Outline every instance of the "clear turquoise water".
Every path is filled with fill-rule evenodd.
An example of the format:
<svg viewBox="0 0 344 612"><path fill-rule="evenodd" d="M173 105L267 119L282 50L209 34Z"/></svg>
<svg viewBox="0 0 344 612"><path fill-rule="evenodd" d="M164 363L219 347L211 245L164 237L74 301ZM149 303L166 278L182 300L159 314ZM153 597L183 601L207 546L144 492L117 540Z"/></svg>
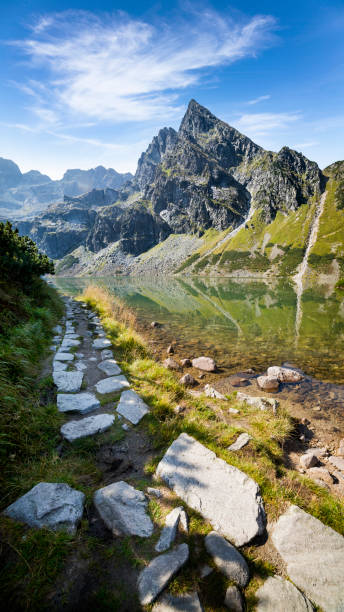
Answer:
<svg viewBox="0 0 344 612"><path fill-rule="evenodd" d="M171 277L154 279L129 277L89 278L56 278L55 283L62 291L74 296L91 283L105 287L131 307L137 316L141 329L150 329L150 323L154 320L163 324L162 328L153 334L157 345L166 345L173 340L178 344L180 354L185 356L206 353L215 357L219 365L232 372L249 367L264 371L267 366L287 362L295 364L311 376L323 381L344 383L344 295L334 291L328 296L322 288L307 290L303 295L298 309L296 292L288 280L280 279L269 285L262 282L238 281L231 279L206 279Z"/></svg>

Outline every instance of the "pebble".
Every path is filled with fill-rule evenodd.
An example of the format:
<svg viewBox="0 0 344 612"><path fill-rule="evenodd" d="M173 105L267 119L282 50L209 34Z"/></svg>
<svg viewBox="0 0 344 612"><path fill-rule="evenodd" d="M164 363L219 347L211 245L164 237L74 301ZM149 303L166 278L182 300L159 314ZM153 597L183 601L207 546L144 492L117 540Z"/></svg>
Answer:
<svg viewBox="0 0 344 612"><path fill-rule="evenodd" d="M179 383L185 386L194 386L196 383L196 381L193 376L189 374L186 374L180 378Z"/></svg>
<svg viewBox="0 0 344 612"><path fill-rule="evenodd" d="M170 357L164 360L164 365L167 369L176 370L180 370L181 368L181 367L176 360Z"/></svg>
<svg viewBox="0 0 344 612"><path fill-rule="evenodd" d="M192 365L192 363L190 359L188 358L186 358L181 360L181 365L184 367L191 367Z"/></svg>
<svg viewBox="0 0 344 612"><path fill-rule="evenodd" d="M239 450L248 444L248 443L252 438L247 432L240 434L236 441L232 444L229 446L227 450L231 451L235 451Z"/></svg>
<svg viewBox="0 0 344 612"><path fill-rule="evenodd" d="M310 452L309 452L299 457L301 458L299 460L301 466L306 469L308 469L317 465L318 461L318 457L314 454Z"/></svg>
<svg viewBox="0 0 344 612"><path fill-rule="evenodd" d="M174 352L174 349L172 345L169 345L166 351L167 354L174 354L175 350Z"/></svg>
<svg viewBox="0 0 344 612"><path fill-rule="evenodd" d="M147 487L147 492L149 495L153 495L155 497L160 498L162 497L162 493L160 489L149 487Z"/></svg>
<svg viewBox="0 0 344 612"><path fill-rule="evenodd" d="M264 376L259 376L257 379L257 383L260 389L261 389L265 391L277 391L279 390L279 386L280 384L278 379L274 377Z"/></svg>
<svg viewBox="0 0 344 612"><path fill-rule="evenodd" d="M202 356L192 360L192 367L200 369L209 372L215 372L217 368L216 369L216 364L214 360L211 358L203 356Z"/></svg>

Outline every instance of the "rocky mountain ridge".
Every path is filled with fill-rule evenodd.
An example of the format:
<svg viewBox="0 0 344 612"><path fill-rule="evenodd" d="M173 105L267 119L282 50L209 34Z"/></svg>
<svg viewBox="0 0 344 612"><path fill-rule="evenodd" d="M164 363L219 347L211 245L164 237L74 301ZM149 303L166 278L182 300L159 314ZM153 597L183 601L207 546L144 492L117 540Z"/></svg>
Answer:
<svg viewBox="0 0 344 612"><path fill-rule="evenodd" d="M121 174L111 168L107 169L101 166L88 170L72 169L66 171L62 179L58 180L53 180L48 176L34 170L22 174L18 165L10 160L0 158L0 217L19 218L30 217L43 211L53 202L63 200L64 196L75 197L95 189L119 189L133 176L129 173Z"/></svg>
<svg viewBox="0 0 344 612"><path fill-rule="evenodd" d="M180 269L201 273L212 273L216 263L216 273L231 272L253 261L263 274L272 267L271 262L278 255L277 260L290 256L290 244L279 238L270 244L270 224L275 234L279 227L290 226L298 244L297 248L291 247L293 266L287 266L287 274L297 267L307 240L307 230L312 222L313 208L325 189L328 177L318 166L299 153L284 146L278 153L266 151L247 137L214 116L210 111L191 100L178 132L170 128L163 128L140 157L135 177L119 190L112 202L91 208L93 212L78 238L65 241L63 234L68 230L72 237L75 233L78 221L74 222L69 213L69 229L60 222L59 210L51 206L47 212L51 225L45 229L46 216L35 220L31 227L26 224L25 229L50 256L60 259L77 248L80 266L73 264L72 273L83 273L89 269L90 260L102 261L101 270L140 271L140 263L144 258L146 270L150 249L154 248L155 266L157 252L164 254L163 243L170 235L178 235L185 248L180 250ZM191 235L203 238L202 247L190 252L186 246L195 243L186 238ZM90 204L97 194L93 191L88 200ZM271 257L264 252L267 246L273 252ZM236 248L228 255L228 246L233 244ZM244 231L244 240L239 244ZM97 271L97 265L91 271Z"/></svg>

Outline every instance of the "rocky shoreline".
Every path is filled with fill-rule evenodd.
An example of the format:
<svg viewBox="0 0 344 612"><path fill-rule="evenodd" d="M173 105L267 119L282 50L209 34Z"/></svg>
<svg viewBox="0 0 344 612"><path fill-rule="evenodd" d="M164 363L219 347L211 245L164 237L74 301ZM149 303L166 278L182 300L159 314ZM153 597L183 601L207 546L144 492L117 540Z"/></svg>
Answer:
<svg viewBox="0 0 344 612"><path fill-rule="evenodd" d="M280 499L278 515L273 518L269 502L245 463L240 464L241 453L254 453L255 436L254 423L264 413L267 426L275 427L283 416L279 401L266 391L277 391L280 385L302 383L303 374L289 367L270 367L264 376L259 377L251 370L231 378L233 387L246 386L247 380L255 379L260 391L259 396L251 389L228 396L207 380L206 375L216 376L216 362L208 356L179 359L173 346L167 347L164 365L157 364L160 381L164 371L170 374L166 382L171 387L175 376L181 377L174 396L182 399L171 408L177 425L162 455L154 452L154 434L147 445L146 425L153 416L162 427L167 417L156 411L154 397L143 390L148 375L142 377L143 398L136 387L134 372L119 362L113 338L119 334L118 323L89 309L91 301L78 302L65 297L66 317L55 329L53 344L53 377L57 390L57 408L66 418L60 429L62 441L58 451L62 460L70 444L114 429L121 432L122 441L102 448L103 466L108 453L115 453L101 476L101 486L93 491L93 533L106 531L109 537L148 540L151 551L142 568L128 573L127 581L135 584L139 605L132 603L130 609L135 610L153 604L156 612L179 610L242 610L248 609L266 612L278 609L293 612L314 610L313 603L325 612L338 612L344 608L343 572L344 568L344 537L297 504ZM39 482L4 511L5 515L32 527L65 530L73 536L78 533L86 500L82 492L62 482ZM322 489L344 497L344 440L333 455L329 448L316 446L305 433L300 433L298 442L307 450L300 455L298 469ZM227 447L225 460L210 448L204 435L202 441L192 434L192 403L202 402L199 416L208 410L210 421L217 420L222 431L229 430L232 443ZM256 569L249 559L259 555L262 548L274 550L275 570L270 564L269 577L255 584ZM209 583L214 575L221 576L224 597L220 605L208 604L214 594ZM193 570L193 588L168 591L168 586L188 574L191 562ZM153 462L152 479L137 487L150 458ZM73 579L80 580L80 567ZM128 610L126 603L115 609ZM306 433L309 421L301 424ZM255 597L247 598L251 588ZM197 515L197 540L194 532ZM230 425L234 421L237 427L232 431ZM142 445L147 447L143 453L139 450ZM157 514L151 513L152 502ZM159 325L152 323L152 331Z"/></svg>

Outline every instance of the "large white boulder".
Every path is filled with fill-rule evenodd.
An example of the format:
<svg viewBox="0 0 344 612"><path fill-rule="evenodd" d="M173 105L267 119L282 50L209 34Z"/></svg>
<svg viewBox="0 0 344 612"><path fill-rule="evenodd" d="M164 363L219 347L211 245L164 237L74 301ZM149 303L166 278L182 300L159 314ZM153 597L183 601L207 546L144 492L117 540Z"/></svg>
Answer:
<svg viewBox="0 0 344 612"><path fill-rule="evenodd" d="M286 564L289 577L309 598L326 612L342 612L344 608L344 537L295 505L292 505L278 520L272 532L272 542Z"/></svg>
<svg viewBox="0 0 344 612"><path fill-rule="evenodd" d="M259 488L256 482L237 468L216 457L214 453L190 436L183 432L171 445L158 465L156 472L178 496L210 522L215 530L230 540L237 546L242 546L265 531L265 512Z"/></svg>
<svg viewBox="0 0 344 612"><path fill-rule="evenodd" d="M46 527L56 530L61 530L65 529L68 533L74 534L82 516L85 497L83 493L72 488L68 485L64 483L49 483L43 482L38 484L8 507L4 510L4 514L18 521L24 522L31 527L41 528Z"/></svg>

